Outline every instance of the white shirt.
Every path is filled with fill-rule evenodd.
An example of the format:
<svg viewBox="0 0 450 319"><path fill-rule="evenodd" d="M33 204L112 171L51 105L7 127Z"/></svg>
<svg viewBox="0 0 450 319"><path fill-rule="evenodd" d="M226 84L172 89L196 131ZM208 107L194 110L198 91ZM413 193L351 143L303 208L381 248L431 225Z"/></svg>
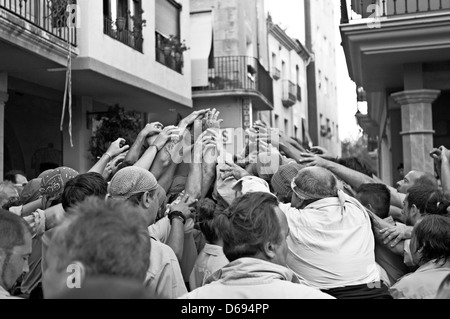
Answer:
<svg viewBox="0 0 450 319"><path fill-rule="evenodd" d="M22 298L11 296L9 292L5 290L1 285L0 288L0 300L9 299L24 299Z"/></svg>
<svg viewBox="0 0 450 319"><path fill-rule="evenodd" d="M303 210L292 208L290 204L280 204L280 208L286 215L290 229L290 234L287 241L289 249L287 260L288 267L294 271L298 277L314 288L325 289L359 285L380 281L380 275L375 262L374 246L375 242L368 214L359 202L345 194L345 210L340 204L338 198L329 198L318 201L310 205Z"/></svg>

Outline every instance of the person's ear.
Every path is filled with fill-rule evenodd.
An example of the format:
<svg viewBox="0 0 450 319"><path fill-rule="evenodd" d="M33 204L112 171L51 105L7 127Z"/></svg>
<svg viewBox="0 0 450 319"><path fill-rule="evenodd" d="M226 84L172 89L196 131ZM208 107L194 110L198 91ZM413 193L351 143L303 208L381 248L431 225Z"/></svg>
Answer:
<svg viewBox="0 0 450 319"><path fill-rule="evenodd" d="M266 242L264 245L264 252L269 261L270 260L275 259L276 255L275 251L276 247L277 246L270 242Z"/></svg>
<svg viewBox="0 0 450 319"><path fill-rule="evenodd" d="M142 203L141 203L145 208L149 208L152 205L153 199L150 194L150 192L146 192L146 194L145 192L142 198Z"/></svg>
<svg viewBox="0 0 450 319"><path fill-rule="evenodd" d="M415 219L417 219L420 215L420 211L417 206L413 204L411 207L410 212L411 212L411 216Z"/></svg>

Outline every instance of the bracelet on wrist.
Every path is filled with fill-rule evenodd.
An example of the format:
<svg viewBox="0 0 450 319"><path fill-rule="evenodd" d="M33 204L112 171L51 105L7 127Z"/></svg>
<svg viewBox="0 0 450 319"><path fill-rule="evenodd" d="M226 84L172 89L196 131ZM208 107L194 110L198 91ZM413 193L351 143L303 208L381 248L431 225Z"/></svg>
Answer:
<svg viewBox="0 0 450 319"><path fill-rule="evenodd" d="M184 225L186 223L186 219L184 215L182 215L184 214L178 211L174 211L170 213L169 213L168 217L172 224L172 220L176 218L177 219L183 220L182 221Z"/></svg>

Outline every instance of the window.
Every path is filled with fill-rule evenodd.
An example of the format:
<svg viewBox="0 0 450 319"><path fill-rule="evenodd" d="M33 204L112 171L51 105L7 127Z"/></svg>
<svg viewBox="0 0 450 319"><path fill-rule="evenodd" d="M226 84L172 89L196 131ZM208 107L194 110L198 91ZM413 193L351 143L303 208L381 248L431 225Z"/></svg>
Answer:
<svg viewBox="0 0 450 319"><path fill-rule="evenodd" d="M329 91L328 93L329 89L329 81L327 77L325 77L324 92L327 97L329 93Z"/></svg>
<svg viewBox="0 0 450 319"><path fill-rule="evenodd" d="M277 115L275 115L275 128L280 129L279 122L279 116Z"/></svg>
<svg viewBox="0 0 450 319"><path fill-rule="evenodd" d="M143 42L142 29L146 22L143 18L143 13L141 0L132 0L132 6L130 7L128 0L103 0L104 32L105 34L127 45L140 52L143 52Z"/></svg>
<svg viewBox="0 0 450 319"><path fill-rule="evenodd" d="M289 128L289 121L290 120L286 119L284 121L284 128L285 134L290 135Z"/></svg>
<svg viewBox="0 0 450 319"><path fill-rule="evenodd" d="M155 26L156 32L165 37L168 38L172 35L173 36L180 36L180 17L181 5L173 0L155 0L155 6L156 4L155 13Z"/></svg>
<svg viewBox="0 0 450 319"><path fill-rule="evenodd" d="M320 90L322 87L322 74L321 70L318 70L318 84Z"/></svg>
<svg viewBox="0 0 450 319"><path fill-rule="evenodd" d="M182 73L183 63L183 52L187 49L180 38L180 14L182 6L177 2L173 0L155 0L155 27L156 39L155 43L156 55L156 60L171 69L179 73Z"/></svg>

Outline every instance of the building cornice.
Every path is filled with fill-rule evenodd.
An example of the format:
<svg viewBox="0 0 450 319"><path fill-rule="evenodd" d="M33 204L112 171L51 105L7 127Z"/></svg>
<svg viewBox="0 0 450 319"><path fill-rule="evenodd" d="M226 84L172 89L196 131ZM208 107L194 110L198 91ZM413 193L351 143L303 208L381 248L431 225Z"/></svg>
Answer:
<svg viewBox="0 0 450 319"><path fill-rule="evenodd" d="M306 61L312 57L312 55L298 39L293 39L287 35L285 31L278 25L273 23L269 18L267 22L268 24L268 28L269 34L275 37L276 40L282 45L290 51L294 51L297 53Z"/></svg>

